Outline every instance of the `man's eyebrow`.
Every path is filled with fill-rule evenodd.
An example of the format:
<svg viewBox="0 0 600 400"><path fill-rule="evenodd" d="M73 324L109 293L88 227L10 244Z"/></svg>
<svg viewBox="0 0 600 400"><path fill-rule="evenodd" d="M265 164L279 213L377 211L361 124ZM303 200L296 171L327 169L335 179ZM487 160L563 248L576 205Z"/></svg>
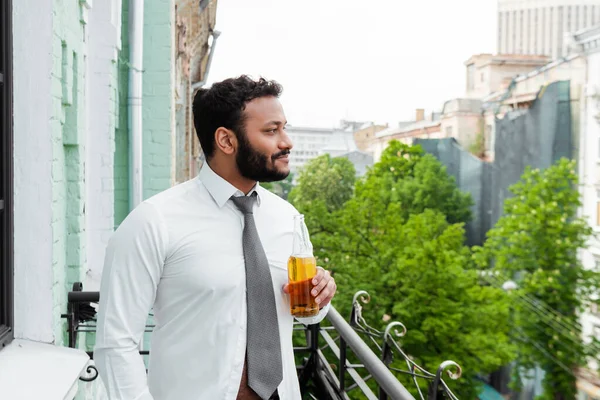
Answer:
<svg viewBox="0 0 600 400"><path fill-rule="evenodd" d="M273 120L266 123L265 125L275 125L279 126L283 125L283 126L287 125L287 121L277 121Z"/></svg>

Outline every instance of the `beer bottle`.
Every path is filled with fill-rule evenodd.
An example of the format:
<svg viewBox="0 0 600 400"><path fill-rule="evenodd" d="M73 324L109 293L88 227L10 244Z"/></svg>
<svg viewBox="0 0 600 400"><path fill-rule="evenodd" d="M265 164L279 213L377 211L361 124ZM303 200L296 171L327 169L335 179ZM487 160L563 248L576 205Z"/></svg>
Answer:
<svg viewBox="0 0 600 400"><path fill-rule="evenodd" d="M291 313L293 316L302 317L308 317L317 315L319 311L319 307L311 293L314 286L312 280L316 274L316 261L313 255L313 250L310 242L307 228L304 221L304 215L301 214L294 217L293 250L288 262L288 271Z"/></svg>

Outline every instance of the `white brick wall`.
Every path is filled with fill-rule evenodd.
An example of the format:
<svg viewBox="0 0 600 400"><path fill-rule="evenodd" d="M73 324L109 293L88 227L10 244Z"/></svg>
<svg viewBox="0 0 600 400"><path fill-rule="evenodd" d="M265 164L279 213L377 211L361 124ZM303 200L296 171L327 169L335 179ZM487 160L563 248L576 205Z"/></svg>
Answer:
<svg viewBox="0 0 600 400"><path fill-rule="evenodd" d="M117 50L120 46L120 22L114 15L120 15L121 0L95 2L89 13L88 34L88 88L87 111L88 117L86 159L86 221L87 243L87 275L84 284L84 290L98 290L106 245L114 227L114 144L116 109L116 99Z"/></svg>
<svg viewBox="0 0 600 400"><path fill-rule="evenodd" d="M53 321L53 295L52 288L54 279L52 267L53 256L52 249L52 158L51 119L52 114L51 81L50 73L53 61L52 46L52 3L35 0L21 0L13 2L14 70L14 240L15 337L50 343L54 342Z"/></svg>

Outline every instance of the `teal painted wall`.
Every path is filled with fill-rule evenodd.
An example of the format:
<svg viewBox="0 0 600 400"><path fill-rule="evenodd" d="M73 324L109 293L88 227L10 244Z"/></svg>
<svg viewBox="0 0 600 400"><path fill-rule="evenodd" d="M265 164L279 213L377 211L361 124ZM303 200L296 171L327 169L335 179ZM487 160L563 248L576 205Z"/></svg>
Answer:
<svg viewBox="0 0 600 400"><path fill-rule="evenodd" d="M85 57L83 53L83 35L82 6L80 2L55 0L53 10L53 27L52 52L54 61L51 75L52 83L52 104L51 131L53 147L52 174L53 194L52 217L53 239L53 255L52 266L54 273L54 302L53 319L55 326L55 344L63 344L66 340L65 323L60 316L66 309L66 294L71 289L73 282L82 280L82 273L85 262L84 201L84 178L85 138L83 130L85 122L84 84L85 80Z"/></svg>
<svg viewBox="0 0 600 400"><path fill-rule="evenodd" d="M122 0L121 48L119 55L117 83L118 87L117 123L115 131L114 177L114 209L115 229L129 213L128 184L129 186L128 168L129 164L128 159L128 110L127 106L129 65L128 62L129 46L128 41L128 1Z"/></svg>
<svg viewBox="0 0 600 400"><path fill-rule="evenodd" d="M148 198L170 187L172 183L171 179L173 139L173 72L174 68L173 29L174 6L170 0L145 2L144 19L143 96L142 103L143 145L143 197ZM115 134L115 156L114 173L115 195L115 228L119 225L129 212L128 191L129 180L128 175L129 156L128 139L128 111L127 106L129 65L128 58L129 50L128 35L128 1L122 1L122 46L119 57L118 90L119 103L118 108L118 124Z"/></svg>
<svg viewBox="0 0 600 400"><path fill-rule="evenodd" d="M144 17L144 38L143 111L143 169L144 198L147 198L170 187L172 183L171 178L172 156L174 133L174 111L173 107L174 97L174 47L174 6L170 0L157 0L150 2L146 2Z"/></svg>

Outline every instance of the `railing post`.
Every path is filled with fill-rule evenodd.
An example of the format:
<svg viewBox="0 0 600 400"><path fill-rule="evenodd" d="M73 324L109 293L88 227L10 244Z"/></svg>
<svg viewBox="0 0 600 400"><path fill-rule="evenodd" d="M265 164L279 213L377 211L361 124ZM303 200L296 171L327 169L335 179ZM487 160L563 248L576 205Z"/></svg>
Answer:
<svg viewBox="0 0 600 400"><path fill-rule="evenodd" d="M345 393L345 378L346 372L347 350L347 344L345 340L340 336L340 347L339 368L338 375L339 383L340 387L339 388L340 393Z"/></svg>
<svg viewBox="0 0 600 400"><path fill-rule="evenodd" d="M70 348L77 348L77 331L79 323L80 314L79 309L80 305L77 303L68 302L67 309L67 313L60 316L67 319L68 340ZM81 292L83 288L82 282L75 282L72 287L72 292Z"/></svg>
<svg viewBox="0 0 600 400"><path fill-rule="evenodd" d="M382 349L382 358L381 356L382 361L385 365L385 366L389 368L389 366L392 360L392 354L391 349L388 343L387 344L387 339L385 335L384 334L384 339ZM382 400L388 400L388 396L381 386L379 388L379 399Z"/></svg>

